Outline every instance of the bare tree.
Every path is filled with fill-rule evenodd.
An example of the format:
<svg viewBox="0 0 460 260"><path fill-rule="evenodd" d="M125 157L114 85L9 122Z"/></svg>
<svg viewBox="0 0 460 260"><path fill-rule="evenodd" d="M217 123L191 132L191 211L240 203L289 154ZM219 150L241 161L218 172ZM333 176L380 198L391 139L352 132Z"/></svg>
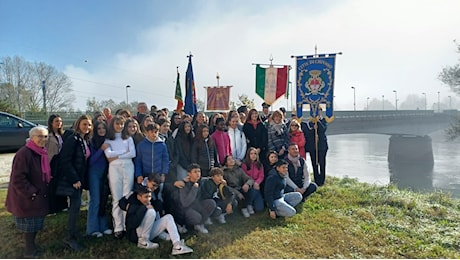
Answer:
<svg viewBox="0 0 460 260"><path fill-rule="evenodd" d="M63 110L70 110L75 99L72 93L72 83L68 77L63 73L58 71L53 67L42 62L38 63L32 63L19 56L14 57L5 57L1 60L0 71L0 82L4 83L0 91L1 97L2 95L12 108L20 112L29 111L41 111L43 107L43 99L42 82L45 81L46 91L46 107L48 111Z"/></svg>

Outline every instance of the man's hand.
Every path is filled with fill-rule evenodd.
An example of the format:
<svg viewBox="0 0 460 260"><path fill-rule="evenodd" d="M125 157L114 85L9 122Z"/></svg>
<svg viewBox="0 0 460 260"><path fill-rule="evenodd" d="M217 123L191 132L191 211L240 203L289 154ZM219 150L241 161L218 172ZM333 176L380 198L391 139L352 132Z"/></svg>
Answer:
<svg viewBox="0 0 460 260"><path fill-rule="evenodd" d="M260 185L258 183L254 182L253 188L256 190L260 190Z"/></svg>
<svg viewBox="0 0 460 260"><path fill-rule="evenodd" d="M184 188L185 186L185 185L184 181L182 181L178 180L180 181L175 181L174 184L175 187L180 188Z"/></svg>
<svg viewBox="0 0 460 260"><path fill-rule="evenodd" d="M232 212L232 204L230 203L228 204L227 204L226 208L226 212L227 214L231 214Z"/></svg>
<svg viewBox="0 0 460 260"><path fill-rule="evenodd" d="M270 216L272 219L276 219L276 212L271 210L269 212Z"/></svg>
<svg viewBox="0 0 460 260"><path fill-rule="evenodd" d="M141 184L143 180L143 176L138 176L136 180L138 184Z"/></svg>
<svg viewBox="0 0 460 260"><path fill-rule="evenodd" d="M81 183L82 182L78 181L77 182L73 184L73 186L75 189L79 189L81 187Z"/></svg>

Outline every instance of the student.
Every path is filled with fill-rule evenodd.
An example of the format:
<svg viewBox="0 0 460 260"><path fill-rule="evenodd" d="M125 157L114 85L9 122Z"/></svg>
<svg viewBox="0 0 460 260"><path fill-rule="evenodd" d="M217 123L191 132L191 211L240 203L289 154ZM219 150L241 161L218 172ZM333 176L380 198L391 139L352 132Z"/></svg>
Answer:
<svg viewBox="0 0 460 260"><path fill-rule="evenodd" d="M233 157L235 160L237 165L240 166L246 154L247 146L247 142L246 137L242 130L243 129L238 126L239 122L239 119L237 114L236 116L231 117L227 123L228 123L228 130L227 132L230 138L231 149Z"/></svg>
<svg viewBox="0 0 460 260"><path fill-rule="evenodd" d="M235 200L235 196L227 186L227 183L223 177L223 170L217 167L213 167L210 172L210 178L203 181L201 187L201 199L212 199L215 201L218 208L216 212L223 212L216 216L217 221L222 224L226 223L225 216L226 214L230 214L233 212L233 208L237 206L237 201Z"/></svg>
<svg viewBox="0 0 460 260"><path fill-rule="evenodd" d="M108 169L108 162L103 151L108 145L104 143L106 138L107 128L107 124L104 122L96 121L94 125L93 135L90 141L90 149L91 153L88 164L88 180L90 197L87 218L87 223L86 234L100 238L103 234L110 235L112 234L112 230L108 228L106 210L105 210L109 194L107 177Z"/></svg>
<svg viewBox="0 0 460 260"><path fill-rule="evenodd" d="M68 235L64 240L64 244L71 249L75 251L83 250L83 248L77 241L78 234L77 229L77 221L80 215L81 197L83 188L87 186L87 178L85 178L88 168L88 160L91 154L89 146L89 141L92 128L92 121L90 115L81 115L74 124L74 134L67 137L63 144L60 162L60 167L62 175L58 182L57 193L63 195L65 190L70 191L65 195L68 195L70 203L68 214L68 221L67 225L68 231Z"/></svg>
<svg viewBox="0 0 460 260"><path fill-rule="evenodd" d="M224 163L224 159L227 155L232 154L232 152L230 142L230 138L226 131L226 127L224 118L220 117L219 116L216 120L216 127L214 133L212 133L211 137L213 140L215 144L216 148L218 161L219 165L223 165Z"/></svg>
<svg viewBox="0 0 460 260"><path fill-rule="evenodd" d="M175 181L178 180L183 180L187 176L187 172L186 168L191 164L192 153L191 152L193 143L194 135L191 123L184 121L178 126L177 130L177 134L174 138L174 147L177 159L177 165L176 163L177 168Z"/></svg>
<svg viewBox="0 0 460 260"><path fill-rule="evenodd" d="M172 198L173 201L171 210L176 221L181 225L194 226L195 230L206 235L209 232L204 225L206 221L213 213L217 215L221 212L215 213L214 212L217 208L215 200L209 199L200 200L200 182L201 174L200 165L193 163L187 167L187 177L182 180L175 183Z"/></svg>
<svg viewBox="0 0 460 260"><path fill-rule="evenodd" d="M295 192L283 193L286 186L286 177L288 173L288 167L289 163L283 159L281 159L275 164L275 168L271 170L270 174L266 181L265 190L265 198L267 206L269 209L269 215L273 220L278 216L290 217L296 215L296 210L294 207L301 202L302 198L302 194Z"/></svg>
<svg viewBox="0 0 460 260"><path fill-rule="evenodd" d="M268 140L268 149L276 151L280 157L284 157L286 153L289 142L288 130L287 127L283 121L283 115L281 111L277 110L272 113L272 120L268 124L267 130Z"/></svg>
<svg viewBox="0 0 460 260"><path fill-rule="evenodd" d="M166 215L156 221L156 212L154 208L150 203L152 190L146 186L140 185L136 187L135 192L121 198L119 202L119 205L121 209L126 211L126 222L127 236L130 241L136 243L139 248L148 249L155 249L159 247L159 244L150 241L166 230L168 231L173 244L172 255L184 254L193 252L193 250L184 244L181 240L175 224L174 219L170 214Z"/></svg>
<svg viewBox="0 0 460 260"><path fill-rule="evenodd" d="M134 169L133 158L137 156L133 139L128 135L127 131L123 131L126 119L124 117L116 115L111 121L108 129L107 138L105 142L108 146L104 151L109 163L108 176L110 189L112 197L112 216L114 224L114 238L121 239L124 235L125 226L124 215L118 204L119 200L128 193L132 191L134 183Z"/></svg>
<svg viewBox="0 0 460 260"><path fill-rule="evenodd" d="M201 169L201 173L202 177L209 177L210 169L214 167L216 163L217 157L215 144L213 140L209 135L209 127L205 124L200 124L196 129L196 135L195 135L192 147L192 162L199 164Z"/></svg>
<svg viewBox="0 0 460 260"><path fill-rule="evenodd" d="M249 213L252 214L262 211L264 208L264 203L262 195L262 191L260 189L260 185L264 179L264 169L262 164L260 161L258 151L255 147L250 147L247 152L245 159L242 164L241 168L246 174L254 180L253 190L255 190L248 199L248 204L247 208Z"/></svg>
<svg viewBox="0 0 460 260"><path fill-rule="evenodd" d="M159 129L159 125L155 123L146 126L146 136L143 141L139 143L136 149L135 168L135 177L138 184L142 183L145 177L147 177L152 173L156 173L160 174L161 178L161 183L164 183L165 179L165 175L169 173L169 154L166 145L162 139L158 135ZM161 185L161 190L163 187Z"/></svg>
<svg viewBox="0 0 460 260"><path fill-rule="evenodd" d="M137 147L138 143L140 143L143 139L144 141L144 136L142 132L140 130L139 123L133 118L127 118L124 125L124 129L133 140L136 147Z"/></svg>
<svg viewBox="0 0 460 260"><path fill-rule="evenodd" d="M255 181L247 175L236 163L232 155L228 155L225 159L225 165L223 170L225 179L229 188L233 193L241 206L241 211L244 217L248 218L250 215L247 208L249 202L254 196L255 191L252 187Z"/></svg>

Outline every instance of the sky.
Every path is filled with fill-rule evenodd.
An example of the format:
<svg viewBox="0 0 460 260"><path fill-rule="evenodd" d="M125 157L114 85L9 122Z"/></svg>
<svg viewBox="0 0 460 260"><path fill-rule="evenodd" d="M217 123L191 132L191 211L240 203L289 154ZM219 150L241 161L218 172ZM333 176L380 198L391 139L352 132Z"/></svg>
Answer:
<svg viewBox="0 0 460 260"><path fill-rule="evenodd" d="M85 110L87 99L125 101L127 84L129 101L143 101L150 105L174 109L177 103L174 97L178 65L183 96L185 100L185 75L189 52L194 56L192 60L197 98L205 101L205 86L217 86L217 73L220 86L231 85L231 100L237 101L238 95L245 94L255 101L256 108L261 109L262 99L255 94L255 64L269 64L272 57L273 64L292 65L290 80L295 91L295 60L291 56L314 54L316 45L318 54L343 52L336 59L334 98L335 110L353 110L354 94L356 95L356 110L365 110L368 96L371 102L384 99L394 104L396 95L401 105L408 95L426 93L428 107L437 102L439 90L442 104L451 95L454 104L458 104L456 95L437 79L440 71L459 62L459 55L454 40L460 41L460 0L373 0L313 1L295 0L291 1L183 0L162 1L156 0L101 0L55 1L0 0L0 57L20 56L29 61L44 62L67 74L73 83L73 92L76 98L75 108ZM289 99L282 98L275 102L273 109L283 106L290 110L295 99L292 95Z"/></svg>

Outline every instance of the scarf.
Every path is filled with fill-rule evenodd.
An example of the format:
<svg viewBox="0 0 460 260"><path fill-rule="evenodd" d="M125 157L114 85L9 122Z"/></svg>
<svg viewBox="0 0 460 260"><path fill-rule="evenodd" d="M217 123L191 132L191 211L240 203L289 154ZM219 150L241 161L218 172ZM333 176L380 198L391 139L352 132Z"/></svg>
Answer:
<svg viewBox="0 0 460 260"><path fill-rule="evenodd" d="M42 178L45 183L49 183L51 179L51 169L48 157L47 151L45 147L40 147L37 145L31 140L30 140L26 142L26 147L30 149L36 153L37 154L41 156L41 166L42 174L43 172Z"/></svg>
<svg viewBox="0 0 460 260"><path fill-rule="evenodd" d="M284 126L283 122L281 122L277 124L272 121L271 123L270 123L272 127L276 132L276 133L278 136L283 134L283 126Z"/></svg>
<svg viewBox="0 0 460 260"><path fill-rule="evenodd" d="M300 157L299 155L295 157L292 157L289 153L287 157L288 159L293 165L295 169L296 172L297 170L300 166L300 161L299 157Z"/></svg>

